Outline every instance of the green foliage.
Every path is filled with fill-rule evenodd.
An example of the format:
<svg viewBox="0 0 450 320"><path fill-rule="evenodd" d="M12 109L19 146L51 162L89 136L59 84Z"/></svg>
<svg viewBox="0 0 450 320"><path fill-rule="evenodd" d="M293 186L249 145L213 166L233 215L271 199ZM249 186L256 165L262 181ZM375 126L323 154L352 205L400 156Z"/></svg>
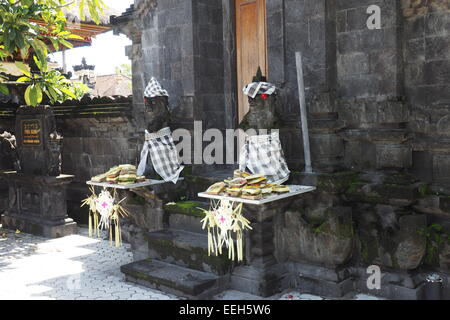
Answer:
<svg viewBox="0 0 450 320"><path fill-rule="evenodd" d="M32 73L24 63L15 63L24 76L17 80L29 84L26 89L24 98L27 104L35 106L42 102L43 94L47 95L52 103L70 98L76 99L81 97L88 89L79 84L74 84L67 80L57 71L49 69L47 65L48 44L52 45L57 52L64 47L70 48L74 47L68 40L81 38L66 30L66 19L63 10L79 4L80 15L81 21L85 18L84 10L87 6L90 15L94 22L100 23L100 17L105 6L102 0L80 0L76 1L60 0L0 0L0 60L14 59L20 56L23 61L34 61L39 69L39 73ZM0 78L0 92L4 94L8 93L7 87L1 83L5 78Z"/></svg>
<svg viewBox="0 0 450 320"><path fill-rule="evenodd" d="M116 67L116 74L122 74L126 76L131 77L132 75L132 69L131 64L121 64L121 65Z"/></svg>
<svg viewBox="0 0 450 320"><path fill-rule="evenodd" d="M36 106L42 102L44 93L48 97L51 103L61 102L70 99L81 99L90 90L87 86L81 83L73 83L62 75L59 71L49 68L46 63L45 66L38 58L34 57L36 65L37 65L41 72L37 74L30 73L26 65L20 62L16 62L16 66L22 71L23 75L17 81L29 84L25 92L25 101L27 105Z"/></svg>

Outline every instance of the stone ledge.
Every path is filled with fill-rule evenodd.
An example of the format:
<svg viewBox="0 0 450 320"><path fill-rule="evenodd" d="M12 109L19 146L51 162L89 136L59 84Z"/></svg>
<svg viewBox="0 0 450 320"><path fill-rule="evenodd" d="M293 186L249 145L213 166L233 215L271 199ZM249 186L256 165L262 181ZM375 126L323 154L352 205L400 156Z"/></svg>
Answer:
<svg viewBox="0 0 450 320"><path fill-rule="evenodd" d="M51 238L58 238L68 236L77 233L77 223L72 220L73 219L68 218L64 220L52 221L48 221L41 219L37 220L29 217L25 217L21 216L5 214L1 216L1 222L4 228L14 230L19 230L22 232L29 233L35 235Z"/></svg>

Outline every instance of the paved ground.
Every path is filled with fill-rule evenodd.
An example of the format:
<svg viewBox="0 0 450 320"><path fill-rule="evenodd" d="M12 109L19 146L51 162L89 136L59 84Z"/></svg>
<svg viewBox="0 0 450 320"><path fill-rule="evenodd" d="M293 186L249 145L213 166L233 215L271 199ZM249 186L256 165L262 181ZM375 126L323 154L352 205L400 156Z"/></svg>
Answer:
<svg viewBox="0 0 450 320"><path fill-rule="evenodd" d="M78 235L52 240L21 233L15 233L0 228L0 300L20 299L29 300L47 299L68 300L156 300L180 299L175 296L133 284L125 282L119 269L121 265L132 262L132 255L127 244L120 248L113 248L109 246L109 242L104 240L92 239L87 236L87 229L81 227ZM297 292L288 292L272 297L272 299L297 300L322 300L323 298ZM215 298L222 300L242 300L259 298L234 291L228 291ZM353 299L373 299L373 297L361 295Z"/></svg>

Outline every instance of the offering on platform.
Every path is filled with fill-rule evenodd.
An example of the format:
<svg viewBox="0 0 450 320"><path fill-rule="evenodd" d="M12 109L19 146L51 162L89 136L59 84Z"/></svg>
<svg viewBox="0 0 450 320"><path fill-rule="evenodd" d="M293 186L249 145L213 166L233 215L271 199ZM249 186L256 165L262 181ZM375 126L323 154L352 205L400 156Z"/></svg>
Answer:
<svg viewBox="0 0 450 320"><path fill-rule="evenodd" d="M218 182L220 183L215 183L214 185L210 186L206 192L208 194L214 195L218 195L224 191L227 186L226 183L222 182Z"/></svg>
<svg viewBox="0 0 450 320"><path fill-rule="evenodd" d="M91 178L91 182L101 183L105 182L111 184L125 185L129 185L146 181L146 176L137 176L136 169L135 165L125 164L123 165L116 166L112 168L107 172L96 176Z"/></svg>
<svg viewBox="0 0 450 320"><path fill-rule="evenodd" d="M241 188L247 184L249 182L245 179L241 178L236 178L227 182L230 188Z"/></svg>
<svg viewBox="0 0 450 320"><path fill-rule="evenodd" d="M231 197L240 197L242 193L242 188L236 188L230 187L232 188L227 188L226 191L227 195L229 195Z"/></svg>
<svg viewBox="0 0 450 320"><path fill-rule="evenodd" d="M248 186L243 188L241 197L244 199L253 200L261 200L262 198L262 190L260 189L261 188Z"/></svg>
<svg viewBox="0 0 450 320"><path fill-rule="evenodd" d="M105 173L103 174L101 174L91 178L92 183L93 182L100 183L106 182L107 176L107 174Z"/></svg>
<svg viewBox="0 0 450 320"><path fill-rule="evenodd" d="M251 174L240 170L235 170L234 173L234 177L237 178L245 178L249 176L251 176Z"/></svg>
<svg viewBox="0 0 450 320"><path fill-rule="evenodd" d="M262 175L251 175L253 176L249 176L246 178L248 182L246 183L249 185L254 185L267 181L267 178Z"/></svg>
<svg viewBox="0 0 450 320"><path fill-rule="evenodd" d="M209 187L206 193L212 195L222 195L237 198L241 198L251 200L260 200L264 197L270 196L276 194L289 193L290 191L289 186L268 183L268 179L263 175L253 175L249 173L238 170L234 171L234 178L229 178L221 182L216 183Z"/></svg>
<svg viewBox="0 0 450 320"><path fill-rule="evenodd" d="M289 193L290 191L289 187L282 185L277 185L279 186L274 186L272 189L274 193Z"/></svg>

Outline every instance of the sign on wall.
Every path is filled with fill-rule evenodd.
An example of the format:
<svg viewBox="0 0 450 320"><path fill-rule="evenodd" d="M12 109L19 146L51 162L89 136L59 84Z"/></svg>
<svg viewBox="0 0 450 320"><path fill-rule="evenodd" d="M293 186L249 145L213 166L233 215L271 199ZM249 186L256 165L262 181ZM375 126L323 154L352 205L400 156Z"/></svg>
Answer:
<svg viewBox="0 0 450 320"><path fill-rule="evenodd" d="M22 138L22 145L25 146L40 146L42 143L42 125L41 120L37 119L33 119L31 120L24 120L21 122Z"/></svg>

